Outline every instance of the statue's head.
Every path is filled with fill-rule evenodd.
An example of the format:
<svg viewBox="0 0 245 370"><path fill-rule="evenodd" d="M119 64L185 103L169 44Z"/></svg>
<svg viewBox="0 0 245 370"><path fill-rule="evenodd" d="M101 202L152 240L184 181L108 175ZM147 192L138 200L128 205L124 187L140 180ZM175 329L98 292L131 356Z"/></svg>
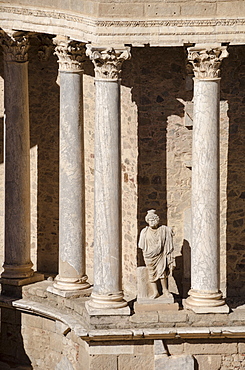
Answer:
<svg viewBox="0 0 245 370"><path fill-rule="evenodd" d="M151 228L157 228L157 227L159 223L160 218L159 217L156 213L156 210L155 210L151 209L153 210L149 210L148 209L147 214L145 218L145 221L148 223Z"/></svg>

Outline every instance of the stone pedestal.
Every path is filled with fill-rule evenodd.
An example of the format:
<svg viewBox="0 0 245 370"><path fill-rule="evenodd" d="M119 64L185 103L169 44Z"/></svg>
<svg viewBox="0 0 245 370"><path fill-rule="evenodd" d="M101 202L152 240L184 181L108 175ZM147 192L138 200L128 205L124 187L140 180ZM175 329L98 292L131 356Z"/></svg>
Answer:
<svg viewBox="0 0 245 370"><path fill-rule="evenodd" d="M120 145L120 84L119 75L121 67L123 61L129 57L129 50L99 49L94 49L88 46L87 52L95 66L96 107L95 128L95 208L94 213L95 217L94 224L94 287L89 304L92 309L99 309L122 308L128 305L123 298L122 284L121 249L121 168Z"/></svg>
<svg viewBox="0 0 245 370"><path fill-rule="evenodd" d="M225 47L215 47L208 49L196 47L189 49L189 60L193 63L195 76L194 81L194 109L192 161L192 236L191 259L191 289L189 292L189 296L186 301L186 307L195 310L196 307L207 307L209 313L211 307L216 307L223 306L225 302L219 289L219 107L220 101L219 94L220 88L219 67L222 59L228 55ZM221 308L222 313L225 308ZM217 308L213 311L217 312Z"/></svg>
<svg viewBox="0 0 245 370"><path fill-rule="evenodd" d="M174 298L172 293L168 292L167 296L162 294L156 298L150 298L153 293L152 287L149 281L149 276L148 272L147 267L143 266L137 267L137 302L135 302L134 307L135 312L140 311L163 311L174 310L174 311L179 309L178 303L174 303Z"/></svg>
<svg viewBox="0 0 245 370"><path fill-rule="evenodd" d="M59 59L60 93L60 141L59 196L59 275L55 278L53 294L58 292L55 290L70 291L75 291L88 288L90 285L87 281L87 277L85 273L85 201L84 178L84 159L83 126L83 99L82 82L83 70L81 61L84 56L85 50L83 45L79 43L71 42L66 38L57 38L54 41L56 45L55 52Z"/></svg>
<svg viewBox="0 0 245 370"><path fill-rule="evenodd" d="M33 265L30 258L30 148L29 125L28 73L28 63L27 59L28 41L26 36L19 33L15 36L13 32L5 34L2 39L2 44L4 53L4 94L5 116L5 249L4 270L1 276L1 283L7 285L23 285L22 283L27 283L44 279L41 274L34 276ZM23 280L20 284L19 279Z"/></svg>

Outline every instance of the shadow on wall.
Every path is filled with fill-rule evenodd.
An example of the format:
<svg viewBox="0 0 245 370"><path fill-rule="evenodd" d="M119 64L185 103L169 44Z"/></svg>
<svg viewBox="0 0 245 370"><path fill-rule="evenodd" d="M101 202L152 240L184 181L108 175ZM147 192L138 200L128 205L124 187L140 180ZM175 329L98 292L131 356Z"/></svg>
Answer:
<svg viewBox="0 0 245 370"><path fill-rule="evenodd" d="M146 226L145 217L148 209L156 209L159 216L161 224L167 224L167 211L166 156L166 138L168 121L168 117L172 115L176 115L180 117L184 117L184 105L176 98L190 98L186 96L185 85L186 71L185 60L186 60L184 48L155 48L147 46L143 48L132 48L131 52L132 56L131 60L124 64L123 69L123 77L122 84L132 88L132 100L136 103L138 112L138 209L137 213L138 227L138 236L142 228ZM179 260L183 257L179 257L178 265L175 274L177 287L182 288L183 263ZM137 266L143 266L144 262L141 249L138 249Z"/></svg>
<svg viewBox="0 0 245 370"><path fill-rule="evenodd" d="M58 66L57 59L52 52L47 61L38 59L38 49L41 42L34 37L31 41L31 46L29 50L29 92L30 114L30 129L31 147L37 146L37 213L37 270L47 275L52 274L56 274L58 270L58 241L59 209L59 87L57 83Z"/></svg>
<svg viewBox="0 0 245 370"><path fill-rule="evenodd" d="M231 46L229 49L229 57L222 62L221 99L228 101L229 133L228 156L227 191L227 228L226 232L227 250L227 296L229 301L235 306L245 302L245 205L245 46Z"/></svg>
<svg viewBox="0 0 245 370"><path fill-rule="evenodd" d="M0 343L0 368L4 370L15 368L19 365L22 365L24 369L29 370L33 369L31 362L25 351L24 347L23 338L21 332L21 312L15 309L11 308L1 308L1 320Z"/></svg>

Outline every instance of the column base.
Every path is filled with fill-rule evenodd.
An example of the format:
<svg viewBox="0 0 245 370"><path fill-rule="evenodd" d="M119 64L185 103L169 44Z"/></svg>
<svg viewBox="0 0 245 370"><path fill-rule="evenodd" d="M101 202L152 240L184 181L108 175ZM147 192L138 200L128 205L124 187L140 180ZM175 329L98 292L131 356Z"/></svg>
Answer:
<svg viewBox="0 0 245 370"><path fill-rule="evenodd" d="M88 289L90 286L90 284L86 281L88 277L85 275L81 278L63 278L58 275L55 279L53 286L55 289L63 291L74 291Z"/></svg>
<svg viewBox="0 0 245 370"><path fill-rule="evenodd" d="M34 272L32 268L33 265L31 261L30 263L21 265L9 265L4 263L3 267L4 269L3 273L1 274L1 278L12 279L20 279L32 277L34 274Z"/></svg>
<svg viewBox="0 0 245 370"><path fill-rule="evenodd" d="M40 273L37 272L33 272L33 275L25 278L19 278L21 279L13 278L8 278L2 277L0 278L0 282L2 285L17 286L22 286L26 285L40 281L44 280L44 275Z"/></svg>
<svg viewBox="0 0 245 370"><path fill-rule="evenodd" d="M92 288L88 283L88 287L83 289L69 290L65 290L57 289L52 285L48 287L47 288L47 292L66 298L79 297L90 297L92 290Z"/></svg>
<svg viewBox="0 0 245 370"><path fill-rule="evenodd" d="M123 299L123 294L122 292L114 293L106 295L98 294L92 292L90 301L88 301L88 306L94 309L101 309L105 310L110 309L119 309L127 306L127 302Z"/></svg>
<svg viewBox="0 0 245 370"><path fill-rule="evenodd" d="M22 287L25 285L31 284L39 281L43 281L44 279L44 275L37 272L35 272L31 277L19 279L1 278L0 281L2 289L1 291L1 295L17 298L22 298Z"/></svg>
<svg viewBox="0 0 245 370"><path fill-rule="evenodd" d="M189 296L184 302L184 307L188 309L190 309L196 313L228 313L229 311L229 307L225 304L225 300L222 298L222 294L220 291L213 293L200 292L192 289L189 292Z"/></svg>

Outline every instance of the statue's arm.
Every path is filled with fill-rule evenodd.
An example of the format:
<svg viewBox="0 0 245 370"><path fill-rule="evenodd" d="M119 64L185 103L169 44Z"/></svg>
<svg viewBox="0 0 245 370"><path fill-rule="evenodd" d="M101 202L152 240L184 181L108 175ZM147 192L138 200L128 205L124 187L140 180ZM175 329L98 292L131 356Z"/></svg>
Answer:
<svg viewBox="0 0 245 370"><path fill-rule="evenodd" d="M147 227L145 227L145 228L141 230L139 238L138 247L139 248L143 250L145 249L145 236L147 229Z"/></svg>

